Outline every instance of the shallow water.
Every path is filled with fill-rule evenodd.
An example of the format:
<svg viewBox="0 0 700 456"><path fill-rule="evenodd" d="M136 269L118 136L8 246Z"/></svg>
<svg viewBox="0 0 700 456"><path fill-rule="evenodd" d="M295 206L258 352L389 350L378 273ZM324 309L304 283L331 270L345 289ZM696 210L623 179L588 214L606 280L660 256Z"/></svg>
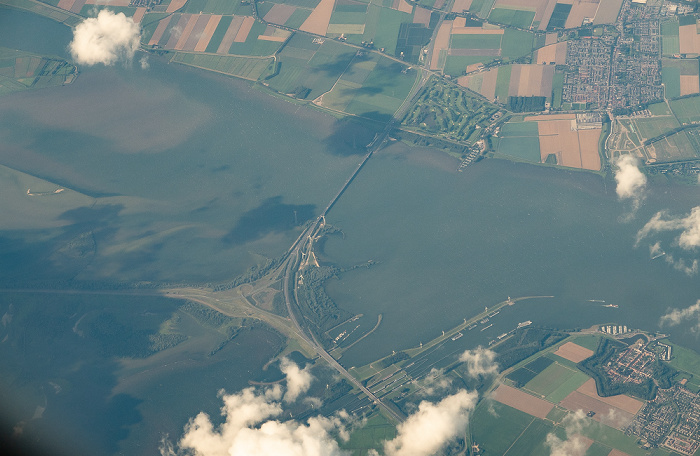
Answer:
<svg viewBox="0 0 700 456"><path fill-rule="evenodd" d="M326 219L343 230L344 236L329 237L324 247L325 259L347 267L372 260L378 265L354 270L328 282L328 292L339 305L353 313L363 313L363 332L373 328L378 313L384 314L380 329L343 354L344 365L359 365L398 350L418 345L510 296L556 296L552 299L523 301L495 318L494 327L477 336L473 343L485 343L524 320L564 328L587 327L595 323L615 322L654 331L668 307L687 307L700 298L698 276L689 277L661 261L651 261L647 241L634 248L636 233L656 211L666 209L681 215L700 202L700 187L665 184L650 185L646 200L632 221L622 221L630 206L617 201L613 183L597 175L491 160L483 161L459 174L435 151L412 149L399 144L374 156ZM603 308L587 300L601 300L619 305L618 309ZM673 333L681 336L687 329Z"/></svg>

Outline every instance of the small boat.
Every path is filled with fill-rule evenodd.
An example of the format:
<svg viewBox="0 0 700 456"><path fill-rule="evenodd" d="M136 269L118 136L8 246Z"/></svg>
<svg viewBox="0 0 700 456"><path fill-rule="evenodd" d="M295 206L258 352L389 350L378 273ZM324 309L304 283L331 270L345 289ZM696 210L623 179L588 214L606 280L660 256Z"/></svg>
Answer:
<svg viewBox="0 0 700 456"><path fill-rule="evenodd" d="M521 328L526 327L532 324L532 321L529 320L524 322L519 323L517 327L518 329Z"/></svg>
<svg viewBox="0 0 700 456"><path fill-rule="evenodd" d="M457 340L463 336L463 333L459 332L451 338L452 341L456 341Z"/></svg>

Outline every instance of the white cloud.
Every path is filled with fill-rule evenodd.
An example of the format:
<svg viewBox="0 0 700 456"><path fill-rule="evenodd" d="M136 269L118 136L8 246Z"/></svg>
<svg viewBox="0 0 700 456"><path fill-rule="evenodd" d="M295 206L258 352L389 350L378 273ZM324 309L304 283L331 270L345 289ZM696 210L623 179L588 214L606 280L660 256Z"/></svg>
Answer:
<svg viewBox="0 0 700 456"><path fill-rule="evenodd" d="M421 402L416 412L408 417L405 422L401 423L397 428L398 434L393 440L385 442L384 451L387 456L424 456L433 455L461 433L465 432L469 416L477 402L478 393L461 390L455 394L447 397L437 403L433 403L426 401Z"/></svg>
<svg viewBox="0 0 700 456"><path fill-rule="evenodd" d="M683 217L670 217L667 212L662 211L655 214L637 234L637 244L642 240L654 233L672 231L682 231L674 241L682 248L686 250L693 250L700 246L700 205L693 208L687 216Z"/></svg>
<svg viewBox="0 0 700 456"><path fill-rule="evenodd" d="M452 386L452 378L444 375L444 370L440 369L432 368L430 372L420 381L418 382L419 388L418 394L425 396L432 396L446 391Z"/></svg>
<svg viewBox="0 0 700 456"><path fill-rule="evenodd" d="M566 440L562 440L553 433L549 433L546 438L546 442L550 449L550 456L583 456L587 450L588 446L587 439L583 438L580 434L586 423L586 416L580 408L574 413L567 415L562 422L567 436Z"/></svg>
<svg viewBox="0 0 700 456"><path fill-rule="evenodd" d="M309 390L310 385L314 378L310 372L310 365L308 365L303 369L299 369L298 365L287 358L282 358L280 365L281 371L286 375L287 389L284 398L284 402L293 402L302 394Z"/></svg>
<svg viewBox="0 0 700 456"><path fill-rule="evenodd" d="M623 200L632 200L635 210L644 196L644 190L647 180L645 175L638 169L638 160L630 155L624 155L615 161L615 179L617 183L616 192L619 198Z"/></svg>
<svg viewBox="0 0 700 456"><path fill-rule="evenodd" d="M220 391L224 404L220 412L225 421L216 427L208 415L201 412L185 426L184 433L176 447L166 439L161 443L160 451L162 456L173 456L181 454L193 454L199 456L338 456L348 454L340 449L333 435L337 435L344 440L349 438L344 426L349 419L348 413L342 412L330 418L319 416L309 418L304 424L293 420L281 421L272 419L282 413L281 399L283 390L279 385L261 392L249 387L238 393L229 395Z"/></svg>
<svg viewBox="0 0 700 456"><path fill-rule="evenodd" d="M149 68L150 66L148 59L149 58L145 55L141 57L142 58L138 61L140 62L141 69L145 70Z"/></svg>
<svg viewBox="0 0 700 456"><path fill-rule="evenodd" d="M73 39L69 45L70 52L77 64L92 65L101 64L112 65L120 61L128 63L132 61L134 54L139 49L141 31L140 26L121 12L117 14L105 8L98 13L97 17L87 18L75 27Z"/></svg>
<svg viewBox="0 0 700 456"><path fill-rule="evenodd" d="M696 303L684 309L673 309L668 313L660 318L659 325L662 326L666 325L671 326L675 326L680 324L685 320L697 320L697 324L691 329L694 331L700 331L700 299Z"/></svg>
<svg viewBox="0 0 700 456"><path fill-rule="evenodd" d="M480 346L473 350L466 350L460 357L460 362L467 362L468 374L472 377L477 377L480 375L494 375L498 373L498 365L495 361L496 353Z"/></svg>

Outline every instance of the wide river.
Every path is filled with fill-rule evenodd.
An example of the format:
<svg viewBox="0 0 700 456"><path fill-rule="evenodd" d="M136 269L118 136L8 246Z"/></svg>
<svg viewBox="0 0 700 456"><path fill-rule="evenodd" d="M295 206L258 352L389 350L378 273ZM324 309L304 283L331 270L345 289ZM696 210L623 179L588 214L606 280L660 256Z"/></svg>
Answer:
<svg viewBox="0 0 700 456"><path fill-rule="evenodd" d="M0 276L6 287L52 287L73 283L104 284L221 282L285 251L307 221L319 213L354 169L373 133L312 110L276 99L242 82L150 59L150 69L127 66L85 69L71 86L10 95L0 102L0 213ZM323 242L320 259L347 268L373 261L372 268L357 268L327 282L327 290L338 305L362 317L358 331L369 331L382 313L380 328L344 354L341 362L349 368L428 340L487 307L511 297L551 295L555 298L522 301L493 318L493 328L464 338L472 346L485 343L524 320L562 328L584 327L607 321L656 331L660 317L671 307L687 307L700 298L700 282L650 255L649 244L660 240L668 253L691 262L697 255L673 246L673 233L634 245L636 232L660 209L681 216L700 203L700 186L680 185L661 180L649 183L641 209L629 217L629 205L617 200L614 181L592 174L488 159L457 173L458 162L441 152L396 143L375 154L329 213L326 219L344 232ZM98 436L100 452L152 453L162 432L178 435L187 418L200 409L217 410L217 388L240 389L274 351L275 341L259 332L240 338L214 360L130 383L122 365L91 352L93 367L106 362L109 386L84 400L120 397L114 417L119 432ZM71 36L65 27L27 14L1 12L22 30L43 30L19 41L0 32L0 45L61 54ZM52 299L65 310L59 340L77 337L75 321L92 306L103 306L99 298L75 303L66 296ZM18 371L39 372L46 346L37 343L34 357L21 362L21 344L5 344L0 353ZM10 302L40 310L42 299L2 294L0 312L7 312ZM680 342L697 347L697 339L687 326L662 329ZM58 417L63 409L80 413L67 399L48 404L47 416ZM66 385L54 377L36 373L26 383ZM90 369L74 383L74 396L95 377ZM158 301L159 311L167 320L177 305ZM59 187L67 189L59 195L29 197L26 191L49 192ZM132 304L137 315L146 312L147 300ZM81 361L64 351L61 366ZM44 319L35 331L52 326L52 319ZM92 417L111 410L96 407ZM599 301L615 304L619 308L604 308ZM254 359L242 360L256 346ZM202 387L198 373L208 376Z"/></svg>

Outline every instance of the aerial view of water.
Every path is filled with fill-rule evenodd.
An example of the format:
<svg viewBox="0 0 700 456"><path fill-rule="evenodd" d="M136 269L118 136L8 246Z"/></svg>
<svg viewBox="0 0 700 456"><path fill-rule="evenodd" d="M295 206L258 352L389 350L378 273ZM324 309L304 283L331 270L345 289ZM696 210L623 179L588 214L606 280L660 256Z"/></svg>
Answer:
<svg viewBox="0 0 700 456"><path fill-rule="evenodd" d="M344 309L365 315L365 331L374 327L378 313L384 314L380 329L342 355L346 365L362 365L379 356L367 347L384 347L384 355L425 342L483 310L512 296L556 296L552 299L525 301L501 313L490 333L483 333L482 345L524 320L565 328L585 327L608 321L651 330L658 328L658 319L670 307L686 307L696 302L700 288L696 276L687 276L659 260L651 261L647 242L635 248L636 233L659 209L684 214L700 201L699 187L653 183L648 190L649 195L634 218L626 222L622 219L629 209L617 200L614 183L597 175L493 160L484 161L458 174L455 162L435 151L408 148L399 144L376 154L326 219L343 230L343 236L333 236L324 244L324 258L347 268L371 260L377 264L368 269L359 267L326 284L330 295ZM620 306L613 310L587 300L603 300Z"/></svg>
<svg viewBox="0 0 700 456"><path fill-rule="evenodd" d="M46 433L73 435L93 454L154 454L164 433L178 435L187 419L203 409L215 414L220 404L217 391L243 389L280 347L279 335L260 329L246 331L214 356L206 356L220 341L221 334L184 322L182 328L194 341L150 366L135 358L83 342L78 319L93 312L106 312L155 332L183 303L159 297L49 293L54 288L217 283L235 278L250 267L283 254L309 221L319 214L356 167L375 131L273 97L243 82L175 65L150 57L148 70L135 66L85 69L70 86L9 95L0 104L0 213L0 302L0 314L11 315L10 305L22 307L12 326L2 325L9 342L0 346L0 401L17 416L33 416L36 406L45 409L26 428L46 427ZM346 269L365 264L326 282L326 290L339 307L364 317L358 320L364 333L383 315L378 329L342 355L344 366L357 366L431 339L485 309L510 297L554 296L520 301L493 318L493 328L468 333L461 342L466 348L484 344L523 321L558 328L580 328L607 321L653 331L669 307L687 307L700 298L700 281L651 256L648 241L635 246L636 234L658 210L683 215L700 202L700 187L657 180L648 185L646 198L635 213L616 197L614 180L599 175L488 159L457 172L459 162L440 151L396 142L374 154L327 216L327 222L342 230L319 243L319 260ZM0 31L1 45L63 55L71 36L68 28L33 15L12 12L14 32ZM9 37L43 26L52 43L35 42L37 34L13 41ZM698 345L694 333L660 328L681 343ZM664 240L669 253L679 255L670 238ZM44 293L27 293L26 288L41 289ZM42 195L62 187L62 194ZM603 308L600 300L620 307ZM13 395L26 399L15 405Z"/></svg>

